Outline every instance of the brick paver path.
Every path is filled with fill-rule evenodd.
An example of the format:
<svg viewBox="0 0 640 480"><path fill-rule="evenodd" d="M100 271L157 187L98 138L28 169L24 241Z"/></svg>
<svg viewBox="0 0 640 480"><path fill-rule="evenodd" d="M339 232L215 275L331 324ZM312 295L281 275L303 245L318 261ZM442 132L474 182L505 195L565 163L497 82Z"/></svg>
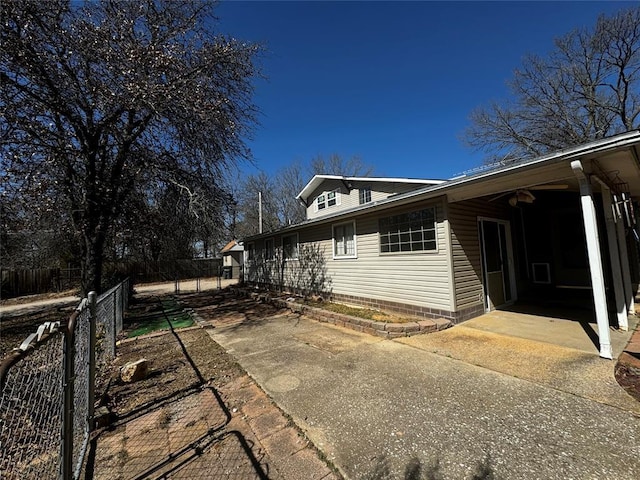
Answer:
<svg viewBox="0 0 640 480"><path fill-rule="evenodd" d="M281 479L286 480L311 479L339 479L318 456L314 447L284 415L265 393L248 376L242 375L216 390L209 382L202 389L178 398L161 401L140 412L122 415L110 428L99 434L95 444L93 466L93 479L123 480L167 478L198 479ZM158 341L167 342L172 333L157 336ZM213 342L203 329L196 329L208 342Z"/></svg>

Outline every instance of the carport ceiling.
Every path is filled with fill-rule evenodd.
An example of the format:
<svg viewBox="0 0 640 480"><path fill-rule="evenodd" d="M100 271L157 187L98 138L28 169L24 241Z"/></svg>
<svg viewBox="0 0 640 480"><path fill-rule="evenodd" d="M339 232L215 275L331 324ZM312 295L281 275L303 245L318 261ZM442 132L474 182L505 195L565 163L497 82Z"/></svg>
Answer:
<svg viewBox="0 0 640 480"><path fill-rule="evenodd" d="M543 164L512 171L505 175L490 176L475 182L465 183L451 189L447 194L449 202L456 202L474 198L494 196L519 190L534 190L538 187L557 185L568 185L562 191L579 191L578 182L570 164L569 159L560 162ZM627 183L632 197L640 197L640 167L630 150L626 149L608 155L582 159L586 171L596 174L611 182L621 181ZM596 160L595 164L591 167L591 160Z"/></svg>

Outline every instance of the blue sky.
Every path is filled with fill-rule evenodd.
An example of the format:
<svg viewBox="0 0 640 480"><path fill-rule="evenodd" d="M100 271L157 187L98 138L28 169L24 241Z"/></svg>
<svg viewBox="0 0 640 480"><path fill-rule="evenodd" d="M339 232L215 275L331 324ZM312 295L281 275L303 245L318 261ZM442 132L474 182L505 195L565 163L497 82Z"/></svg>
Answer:
<svg viewBox="0 0 640 480"><path fill-rule="evenodd" d="M242 39L264 43L267 52L260 62L266 79L257 81L255 101L260 110L260 125L249 145L253 153L256 166L244 165L246 174L262 170L269 174L296 160L307 162L315 156L336 153L346 157L358 155L367 163L374 165L378 176L429 178L447 178L482 164L482 155L464 146L460 139L473 109L494 99L498 100L507 96L506 83L526 53L544 54L552 49L554 39L575 28L593 25L600 13L610 14L633 4L627 2L270 2L222 1L216 12L219 19L218 31Z"/></svg>

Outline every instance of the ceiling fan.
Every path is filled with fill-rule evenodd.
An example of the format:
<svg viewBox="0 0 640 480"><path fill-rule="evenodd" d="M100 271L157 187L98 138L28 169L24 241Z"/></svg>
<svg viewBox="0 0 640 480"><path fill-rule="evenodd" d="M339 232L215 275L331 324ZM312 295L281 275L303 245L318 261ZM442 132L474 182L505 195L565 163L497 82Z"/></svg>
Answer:
<svg viewBox="0 0 640 480"><path fill-rule="evenodd" d="M555 190L553 191L561 190L565 190L569 188L569 184L542 184L544 185L533 186L512 191L505 192L489 200L491 202L499 199L508 195L512 195L508 198L508 202L512 207L516 207L520 203L532 204L537 199L531 191Z"/></svg>

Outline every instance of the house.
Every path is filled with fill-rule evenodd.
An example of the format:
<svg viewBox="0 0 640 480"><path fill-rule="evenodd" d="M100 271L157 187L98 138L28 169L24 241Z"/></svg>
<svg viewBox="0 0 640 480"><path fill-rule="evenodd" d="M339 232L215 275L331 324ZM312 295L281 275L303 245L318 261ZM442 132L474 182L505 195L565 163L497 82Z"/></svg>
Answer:
<svg viewBox="0 0 640 480"><path fill-rule="evenodd" d="M237 240L231 240L221 251L223 262L223 278L234 279L240 278L243 264L244 262L244 247Z"/></svg>
<svg viewBox="0 0 640 480"><path fill-rule="evenodd" d="M633 313L638 280L636 200L640 195L640 132L632 131L532 159L481 169L477 172L445 181L365 178L316 175L296 197L307 208L307 219L299 224L245 239L246 252L245 281L328 295L334 300L428 318L446 318L455 323L521 302L541 306L557 302L590 308L598 326L600 356L611 358L609 323L626 330L628 313Z"/></svg>

